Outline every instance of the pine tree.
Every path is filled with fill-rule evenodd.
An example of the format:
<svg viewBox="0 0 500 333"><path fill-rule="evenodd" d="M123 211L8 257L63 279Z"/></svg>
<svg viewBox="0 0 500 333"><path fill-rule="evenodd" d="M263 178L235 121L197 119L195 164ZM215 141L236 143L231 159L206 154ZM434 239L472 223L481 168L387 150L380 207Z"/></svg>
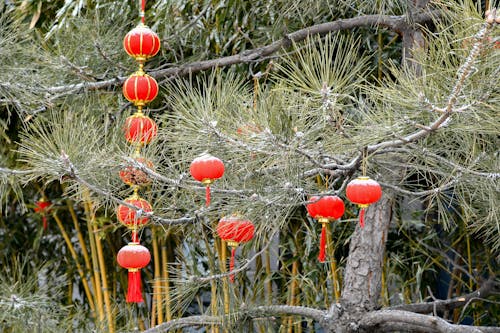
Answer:
<svg viewBox="0 0 500 333"><path fill-rule="evenodd" d="M369 332L498 332L498 264L499 258L498 179L499 77L498 16L493 3L438 1L309 1L289 2L158 1L147 5L148 22L162 39L162 54L146 64L146 70L161 83L160 97L146 110L159 124L158 137L140 151L155 167L138 163L132 158L135 148L125 142L121 126L134 108L121 96L121 85L135 66L122 49L122 37L136 23L136 5L108 0L99 5L81 1L56 2L40 6L5 4L2 9L0 51L4 73L0 86L5 113L2 122L4 147L0 172L4 210L4 230L26 234L38 229L40 216L32 212L30 204L44 196L54 203L47 212L54 240L41 234L23 238L28 246L64 246L66 254L48 252L71 263L57 270L68 271L68 285L76 281L87 316L99 331L131 330L137 327L148 332L164 332L185 327L204 327L212 332L268 331ZM154 205L150 225L141 231L141 237L154 256L144 278L147 303L140 307L124 305L125 271L116 266L115 254L130 236L116 219L115 210L132 192L117 175L126 166L138 167L153 183L139 193ZM328 225L326 263L317 262L320 226L304 209L311 196L337 195L345 199L346 184L363 173L382 184L383 198L366 209L366 227L358 225L358 206L349 203L341 220ZM234 283L229 283L225 244L216 235L217 221L236 212L255 223L255 238L238 248ZM226 169L223 177L211 185L212 203L205 208L204 186L189 176L190 162L205 152L224 160ZM3 251L6 256L23 246L10 242ZM12 223L21 216L27 222L24 231ZM43 261L46 255L29 255L30 260ZM451 282L437 283L443 276Z"/></svg>

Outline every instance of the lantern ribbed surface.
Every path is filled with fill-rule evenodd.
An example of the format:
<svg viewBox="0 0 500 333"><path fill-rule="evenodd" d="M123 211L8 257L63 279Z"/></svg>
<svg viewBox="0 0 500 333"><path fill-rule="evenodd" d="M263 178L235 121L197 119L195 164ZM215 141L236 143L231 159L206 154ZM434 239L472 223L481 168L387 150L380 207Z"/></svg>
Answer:
<svg viewBox="0 0 500 333"><path fill-rule="evenodd" d="M145 216L138 217L138 211L125 205L119 205L117 211L117 216L119 221L124 224L128 226L141 225L145 224L149 221L149 217ZM136 196L133 196L124 200L127 203L138 208L147 213L152 212L152 208L148 201L145 200Z"/></svg>
<svg viewBox="0 0 500 333"><path fill-rule="evenodd" d="M159 52L160 48L160 40L157 34L148 27L142 23L127 33L123 41L123 45L126 53L140 62L143 62L154 56Z"/></svg>
<svg viewBox="0 0 500 333"><path fill-rule="evenodd" d="M136 106L144 106L152 101L157 97L159 89L157 81L149 75L141 71L139 71L131 75L130 75L124 83L122 88L123 94L126 99L131 102Z"/></svg>
<svg viewBox="0 0 500 333"><path fill-rule="evenodd" d="M141 113L136 113L126 119L124 126L125 138L128 142L133 143L147 144L151 142L157 135L158 131L158 127L155 121L149 117Z"/></svg>

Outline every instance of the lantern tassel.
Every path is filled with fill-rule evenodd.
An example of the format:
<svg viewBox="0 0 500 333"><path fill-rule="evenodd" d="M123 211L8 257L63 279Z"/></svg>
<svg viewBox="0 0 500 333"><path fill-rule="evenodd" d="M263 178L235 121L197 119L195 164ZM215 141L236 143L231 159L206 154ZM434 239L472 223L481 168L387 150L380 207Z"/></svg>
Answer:
<svg viewBox="0 0 500 333"><path fill-rule="evenodd" d="M211 199L210 186L209 187L207 184L205 193L206 195L206 207L209 207Z"/></svg>
<svg viewBox="0 0 500 333"><path fill-rule="evenodd" d="M136 269L138 270L129 270L128 275L128 290L126 298L126 302L131 303L140 303L144 302L142 295L141 280L141 275L140 270Z"/></svg>
<svg viewBox="0 0 500 333"><path fill-rule="evenodd" d="M318 260L323 263L325 261L326 257L326 223L322 223L322 228L320 242L320 249L319 253Z"/></svg>
<svg viewBox="0 0 500 333"><path fill-rule="evenodd" d="M365 224L365 218L364 220L365 214L365 208L360 209L359 220L361 228L364 228Z"/></svg>
<svg viewBox="0 0 500 333"><path fill-rule="evenodd" d="M234 281L234 275L235 274L231 273L234 269L235 263L235 259L236 247L232 247L231 250L230 267L230 280L232 284Z"/></svg>
<svg viewBox="0 0 500 333"><path fill-rule="evenodd" d="M43 230L46 231L48 227L48 223L47 218L45 215L46 214L42 215L43 226Z"/></svg>

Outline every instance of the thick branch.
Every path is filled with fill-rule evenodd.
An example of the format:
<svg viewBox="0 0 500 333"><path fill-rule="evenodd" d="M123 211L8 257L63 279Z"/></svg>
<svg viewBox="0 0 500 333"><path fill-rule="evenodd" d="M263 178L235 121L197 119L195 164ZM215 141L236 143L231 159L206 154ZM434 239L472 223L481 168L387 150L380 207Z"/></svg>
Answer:
<svg viewBox="0 0 500 333"><path fill-rule="evenodd" d="M247 318L251 319L258 318L262 318L277 317L293 315L309 318L321 323L325 316L325 312L320 310L301 306L276 305L272 306L261 306L246 310L245 309L230 315L229 320L238 320L238 318ZM217 325L223 325L224 322L223 317L209 316L192 316L184 318L175 319L142 332L145 333L161 333L184 327L191 327L214 324Z"/></svg>
<svg viewBox="0 0 500 333"><path fill-rule="evenodd" d="M488 297L498 289L500 284L493 278L491 278L482 285L480 289L466 295L446 300L438 300L431 302L399 305L389 308L395 310L402 310L417 313L433 313L453 310L453 309L465 306L472 302L480 301Z"/></svg>
<svg viewBox="0 0 500 333"><path fill-rule="evenodd" d="M406 331L432 333L500 333L500 328L492 327L484 327L460 325L451 324L441 318L411 312L396 310L383 310L369 313L361 319L360 324L361 332L394 332L403 330Z"/></svg>
<svg viewBox="0 0 500 333"><path fill-rule="evenodd" d="M316 25L298 30L285 36L281 39L266 46L248 50L238 54L216 59L199 61L151 72L150 74L157 79L161 79L170 77L183 76L197 72L219 67L224 67L244 63L250 63L262 61L268 56L288 47L294 42L300 42L311 36L319 35L320 36L336 31L352 29L357 27L378 26L385 27L393 30L399 32L408 27L407 16L367 15L347 19L343 19L331 22ZM96 82L86 82L68 85L49 87L48 92L52 94L60 94L70 92L75 92L103 89L112 86L120 85L125 81L126 77L119 77L113 79ZM417 15L411 18L415 24L421 24L429 21L433 18L439 15L439 11L436 11Z"/></svg>

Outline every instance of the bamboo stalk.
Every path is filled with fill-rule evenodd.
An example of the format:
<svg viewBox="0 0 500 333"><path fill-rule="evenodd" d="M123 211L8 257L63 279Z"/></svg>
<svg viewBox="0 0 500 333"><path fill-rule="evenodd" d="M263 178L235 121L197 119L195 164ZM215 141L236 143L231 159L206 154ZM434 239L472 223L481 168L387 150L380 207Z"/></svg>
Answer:
<svg viewBox="0 0 500 333"><path fill-rule="evenodd" d="M163 309L161 289L161 279L160 258L158 241L156 229L155 227L152 227L152 242L154 262L154 281L153 296L156 300L157 314L157 323L158 325L163 323Z"/></svg>
<svg viewBox="0 0 500 333"><path fill-rule="evenodd" d="M265 284L267 291L265 296L266 298L266 303L267 305L271 305L272 301L272 289L271 266L270 251L268 247L264 252L265 260L266 280Z"/></svg>
<svg viewBox="0 0 500 333"><path fill-rule="evenodd" d="M163 276L165 301L166 313L166 318L167 322L171 320L172 320L171 311L170 288L170 284L168 266L168 261L167 244L166 246L167 239L165 239L163 244L161 248L162 260L162 270Z"/></svg>
<svg viewBox="0 0 500 333"><path fill-rule="evenodd" d="M82 281L83 287L88 300L91 311L95 313L95 307L90 289L82 267L79 262L77 254L69 236L66 231L62 222L56 212L54 211L52 215L65 241L69 251L76 265L78 273Z"/></svg>
<svg viewBox="0 0 500 333"><path fill-rule="evenodd" d="M91 249L91 253L92 265L95 285L95 289L96 299L95 297L97 311L98 309L99 319L98 326L100 326L104 320L105 315L104 314L103 298L102 294L100 278L100 273L98 261L98 257L95 243L95 239L93 230L92 225L92 220L90 196L87 189L83 192L84 198L84 208L86 216L90 247Z"/></svg>
<svg viewBox="0 0 500 333"><path fill-rule="evenodd" d="M100 269L104 300L105 304L106 317L107 317L109 333L115 333L114 322L114 318L111 306L110 294L108 286L106 270L106 265L103 254L103 250L101 241L98 235L96 235L98 231L97 224L93 223L94 234ZM92 215L93 221L95 221L95 217L93 213Z"/></svg>
<svg viewBox="0 0 500 333"><path fill-rule="evenodd" d="M327 231L326 235L327 239L327 248L326 248L328 256L330 259L330 265L332 280L333 290L334 302L337 303L340 298L340 287L338 279L336 262L335 255L335 249L331 235L333 227L330 223L327 226Z"/></svg>
<svg viewBox="0 0 500 333"><path fill-rule="evenodd" d="M78 219L74 209L73 204L71 200L67 199L66 202L69 212L72 218L73 223L77 232L77 236L81 247L82 249L82 253L84 258L85 266L88 272L92 271L91 270L91 266L90 259L84 237L80 227Z"/></svg>
<svg viewBox="0 0 500 333"><path fill-rule="evenodd" d="M292 272L290 290L289 306L294 306L296 302L296 292L298 269L298 260L295 260L292 265ZM293 316L288 317L288 333L292 333L293 329Z"/></svg>
<svg viewBox="0 0 500 333"><path fill-rule="evenodd" d="M228 277L227 277L223 279L223 287L224 309L224 314L229 314L230 310L230 301L229 292ZM227 247L226 243L223 239L221 242L221 269L222 273L226 273L227 271L226 262L227 264Z"/></svg>

